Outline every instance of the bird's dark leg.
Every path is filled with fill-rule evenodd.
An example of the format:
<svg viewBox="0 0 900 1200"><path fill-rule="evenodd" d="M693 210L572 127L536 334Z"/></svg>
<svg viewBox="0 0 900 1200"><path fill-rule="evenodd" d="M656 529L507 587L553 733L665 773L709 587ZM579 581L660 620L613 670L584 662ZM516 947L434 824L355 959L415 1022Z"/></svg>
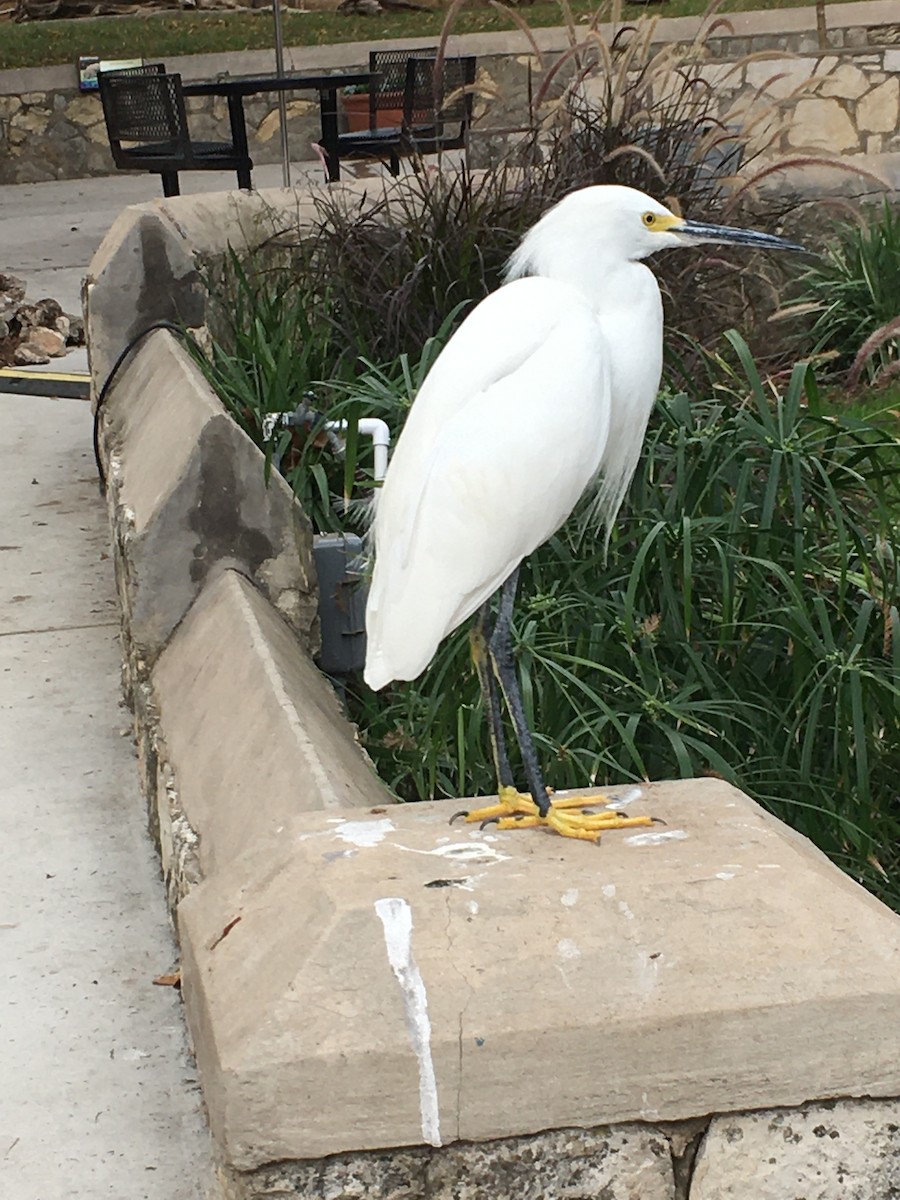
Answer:
<svg viewBox="0 0 900 1200"><path fill-rule="evenodd" d="M501 587L498 615L489 639L487 633L490 612L488 604L480 610L471 636L472 652L483 691L499 783L497 802L482 808L456 813L451 821L463 816L469 823L494 824L501 830L547 826L566 837L596 842L604 831L652 824L650 817L627 817L608 809L600 813L581 811L595 804L607 804L604 796L549 798L526 717L513 655L512 636L512 617L518 574L518 568ZM498 687L502 693L513 724L520 749L526 778L531 796L518 792L512 784L500 711Z"/></svg>
<svg viewBox="0 0 900 1200"><path fill-rule="evenodd" d="M502 712L488 649L488 631L491 615L490 600L480 608L470 634L471 653L481 687L485 717L487 724L498 783L500 787L513 787L513 777L509 762L502 718Z"/></svg>
<svg viewBox="0 0 900 1200"><path fill-rule="evenodd" d="M527 724L513 653L511 630L514 604L519 572L517 568L501 587L498 616L489 642L489 651L492 667L503 693L520 749L527 784L541 817L546 817L550 807L550 802L532 737Z"/></svg>

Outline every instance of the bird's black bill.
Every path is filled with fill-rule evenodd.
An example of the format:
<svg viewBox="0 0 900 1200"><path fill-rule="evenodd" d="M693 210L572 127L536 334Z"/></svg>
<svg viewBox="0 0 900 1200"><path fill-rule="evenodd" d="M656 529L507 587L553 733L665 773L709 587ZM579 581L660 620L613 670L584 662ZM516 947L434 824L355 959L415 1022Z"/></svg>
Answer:
<svg viewBox="0 0 900 1200"><path fill-rule="evenodd" d="M805 252L805 247L797 243L772 235L751 230L746 230L723 226L686 221L676 231L697 243L708 242L745 245L761 249L786 250Z"/></svg>

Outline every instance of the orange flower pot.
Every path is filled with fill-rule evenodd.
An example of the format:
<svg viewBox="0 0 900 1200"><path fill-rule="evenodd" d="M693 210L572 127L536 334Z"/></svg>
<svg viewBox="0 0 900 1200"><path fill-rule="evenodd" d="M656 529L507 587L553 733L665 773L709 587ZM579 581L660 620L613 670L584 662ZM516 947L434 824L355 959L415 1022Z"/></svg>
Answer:
<svg viewBox="0 0 900 1200"><path fill-rule="evenodd" d="M367 132L370 128L369 95L365 93L342 95L341 103L347 124L347 131L352 133ZM403 121L403 92L387 93L381 98L382 104L375 113L376 128L399 128Z"/></svg>

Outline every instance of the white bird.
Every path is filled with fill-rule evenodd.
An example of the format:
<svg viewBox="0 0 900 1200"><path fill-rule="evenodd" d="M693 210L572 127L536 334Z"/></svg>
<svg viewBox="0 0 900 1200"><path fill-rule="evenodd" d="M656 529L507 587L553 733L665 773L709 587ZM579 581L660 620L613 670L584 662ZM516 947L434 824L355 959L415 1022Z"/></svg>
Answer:
<svg viewBox="0 0 900 1200"><path fill-rule="evenodd" d="M509 260L505 284L478 304L447 343L415 398L377 499L373 525L375 564L367 605L366 682L376 691L394 680L413 680L428 666L443 638L478 611L471 643L484 697L500 791L498 805L466 814L468 820L501 819L501 827L546 824L567 835L596 840L602 830L627 821L612 812L578 813L590 800L550 802L525 718L512 654L511 619L518 569L523 559L560 528L590 485L598 486L597 515L610 528L635 470L662 373L663 307L655 275L640 261L657 250L713 241L781 249L803 248L767 234L688 222L642 192L617 185L585 187L565 197L533 226ZM519 742L530 797L516 792L506 753L498 683ZM501 588L498 618L490 631L490 599Z"/></svg>

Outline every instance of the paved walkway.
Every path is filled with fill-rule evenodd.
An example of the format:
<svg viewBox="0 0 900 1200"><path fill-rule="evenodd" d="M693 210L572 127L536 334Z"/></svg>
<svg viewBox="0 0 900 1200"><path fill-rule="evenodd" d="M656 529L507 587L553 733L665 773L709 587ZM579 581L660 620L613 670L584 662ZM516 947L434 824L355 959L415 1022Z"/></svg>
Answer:
<svg viewBox="0 0 900 1200"><path fill-rule="evenodd" d="M0 1023L4 1086L0 1092L0 1195L16 1200L116 1197L120 1200L202 1200L210 1173L208 1140L197 1081L189 1059L178 993L152 983L177 958L138 787L128 713L120 703L118 627L105 513L98 496L90 442L90 407L83 401L0 396L0 825Z"/></svg>
<svg viewBox="0 0 900 1200"><path fill-rule="evenodd" d="M0 1196L5 1200L205 1200L212 1180L209 1138L177 991L151 982L172 967L178 954L166 914L156 852L148 835L130 731L130 715L121 702L118 623L105 508L98 494L91 444L91 413L86 401L0 394L0 1005ZM92 255L122 207L161 195L155 176L123 176L0 187L0 269L24 278L30 300L52 295L69 311L80 311L80 284ZM233 174L183 174L185 191L213 191L234 186ZM257 187L281 186L280 166L264 166L253 171ZM55 361L48 369L85 370L86 354L80 350ZM322 170L314 163L294 169L296 184Z"/></svg>
<svg viewBox="0 0 900 1200"><path fill-rule="evenodd" d="M118 626L105 508L98 494L91 445L91 416L87 402L0 394L0 828L0 1062L0 1196L14 1200L203 1200L211 1180L209 1140L177 991L151 982L170 969L177 956L139 790L128 712L120 702ZM99 241L122 206L159 195L157 180L139 176L0 188L0 268L26 278L29 299L50 295L77 312L81 277ZM83 352L56 361L62 370L82 367Z"/></svg>

